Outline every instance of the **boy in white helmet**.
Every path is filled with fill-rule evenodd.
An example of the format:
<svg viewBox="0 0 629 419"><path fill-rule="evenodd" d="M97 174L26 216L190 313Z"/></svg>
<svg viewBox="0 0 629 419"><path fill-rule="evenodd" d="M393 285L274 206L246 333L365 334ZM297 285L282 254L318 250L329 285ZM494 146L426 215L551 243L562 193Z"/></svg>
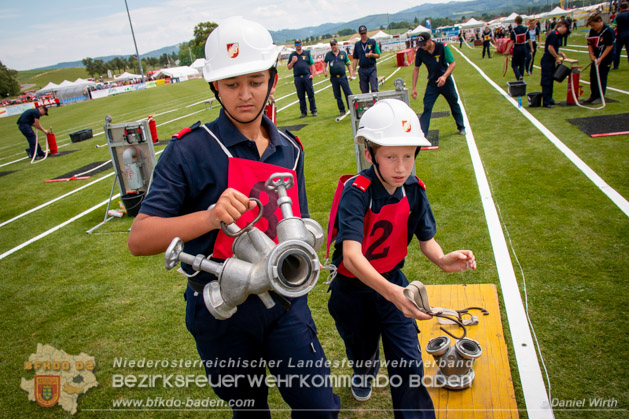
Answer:
<svg viewBox="0 0 629 419"><path fill-rule="evenodd" d="M417 115L408 105L397 99L385 99L378 102L362 116L355 139L356 143L365 145L365 158L373 165L357 175L341 177L332 207L328 246L336 233L336 243L332 263L338 267L336 276L330 285L331 291L328 307L346 347L347 357L355 364L351 390L356 400L365 401L371 397L371 381L377 374L379 367L379 342L382 337L390 383L395 417L434 417L434 408L426 387L422 383L423 371L416 319L423 320L431 318L420 311L402 292L409 283L402 272L408 245L414 235L419 239L421 251L434 263L447 273L476 268L474 254L468 250L459 250L445 255L434 237L436 230L435 222L422 181L411 175L415 159L421 146L430 146L422 133Z"/></svg>
<svg viewBox="0 0 629 419"><path fill-rule="evenodd" d="M287 191L292 200L295 216L308 217L308 209L304 179L303 149L295 137L280 132L262 111L277 82L276 66L279 51L267 30L257 23L238 17L225 19L209 36L206 43L206 60L204 75L222 108L216 121L203 125L197 123L174 136L156 166L150 190L131 228L129 247L133 255L149 255L163 252L174 237L183 239L186 253L209 255L220 261L232 256L232 240L221 231L220 224L250 222L257 211L247 211L255 206L248 198L266 196L263 217L255 226L275 240L275 228L282 213L273 205L278 199L264 188L264 182L274 172L292 172L296 184ZM274 293L273 298L283 303L267 309L257 295L250 295L233 316L225 320L217 320L208 311L203 301L203 286L217 278L205 271L188 280L186 292L186 326L194 337L210 383L218 396L234 405L234 417L250 414L260 417L270 417L267 401L266 368L276 377L279 390L296 417L336 417L341 404L329 385L321 385L330 373L307 302L307 296L286 299L289 305ZM182 263L182 267L189 275L195 272L190 265ZM302 360L306 367L294 367Z"/></svg>

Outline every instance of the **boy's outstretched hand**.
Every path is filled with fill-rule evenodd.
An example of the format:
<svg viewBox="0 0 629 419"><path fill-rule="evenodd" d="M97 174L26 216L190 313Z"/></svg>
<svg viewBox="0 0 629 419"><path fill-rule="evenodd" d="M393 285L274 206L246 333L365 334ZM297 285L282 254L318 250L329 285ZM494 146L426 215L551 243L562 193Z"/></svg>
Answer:
<svg viewBox="0 0 629 419"><path fill-rule="evenodd" d="M471 250L457 250L442 256L440 259L438 264L442 270L449 273L454 272L462 272L471 269L476 269L476 263L474 255Z"/></svg>

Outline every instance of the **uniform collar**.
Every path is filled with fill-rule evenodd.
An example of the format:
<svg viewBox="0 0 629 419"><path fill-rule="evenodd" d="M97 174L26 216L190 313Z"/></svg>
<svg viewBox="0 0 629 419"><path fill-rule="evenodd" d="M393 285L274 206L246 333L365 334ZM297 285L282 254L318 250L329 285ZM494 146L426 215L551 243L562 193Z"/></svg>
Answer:
<svg viewBox="0 0 629 419"><path fill-rule="evenodd" d="M221 140L226 147L231 147L250 140L241 133L225 113L224 109L221 108L219 115L216 121L220 135ZM273 123L267 116L263 114L261 124L265 127L269 137L269 145L264 154L275 152L276 148L289 145L285 139L281 136Z"/></svg>
<svg viewBox="0 0 629 419"><path fill-rule="evenodd" d="M390 197L395 199L399 201L403 198L404 194L401 187L397 188L393 195L389 194L377 176L375 172L374 166L372 166L368 169L360 173L367 177L371 180L371 185L372 197L377 200L381 199L385 199ZM405 181L404 185L410 185L418 183L416 176L412 175Z"/></svg>

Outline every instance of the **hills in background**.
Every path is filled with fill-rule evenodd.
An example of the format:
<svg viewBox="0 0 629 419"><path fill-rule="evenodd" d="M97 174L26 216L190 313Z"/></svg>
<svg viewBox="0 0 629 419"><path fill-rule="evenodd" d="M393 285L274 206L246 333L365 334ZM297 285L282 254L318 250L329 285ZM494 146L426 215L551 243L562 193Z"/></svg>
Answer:
<svg viewBox="0 0 629 419"><path fill-rule="evenodd" d="M471 0L471 1L434 4L424 4L395 13L370 15L345 22L327 23L317 26L294 29L287 29L276 31L270 31L275 43L281 43L298 38L304 38L336 33L347 28L356 30L361 25L366 25L370 30L385 26L392 22L398 22L403 21L412 22L417 18L423 25L426 18L443 18L447 17L458 21L464 16L468 18L474 16L479 17L483 14L495 15L500 14L507 15L516 10L523 11L530 7L546 5L554 7L551 0ZM141 54L142 57L157 57L179 51L178 44ZM37 69L37 70L82 67L82 60L70 62L65 62ZM92 58L100 59L106 62L121 55L111 55ZM131 51L125 58L135 54Z"/></svg>

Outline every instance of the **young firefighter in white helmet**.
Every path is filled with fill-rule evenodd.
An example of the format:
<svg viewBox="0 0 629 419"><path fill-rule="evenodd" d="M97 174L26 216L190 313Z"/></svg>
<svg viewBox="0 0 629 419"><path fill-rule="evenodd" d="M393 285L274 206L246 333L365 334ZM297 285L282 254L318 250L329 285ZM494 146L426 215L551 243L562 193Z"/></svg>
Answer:
<svg viewBox="0 0 629 419"><path fill-rule="evenodd" d="M331 240L336 240L333 264L337 266L337 275L330 285L331 293L328 308L345 343L347 356L354 366L351 388L354 397L361 402L370 399L372 381L379 371L379 343L382 338L387 365L395 417L434 417L433 403L422 380L424 374L416 320L430 319L402 294L408 282L401 269L407 254L407 247L414 235L418 238L421 251L434 263L446 272L457 272L477 268L472 250L459 250L445 255L434 238L436 226L423 183L412 172L415 159L421 147L430 145L422 133L417 115L406 103L396 99L383 99L366 111L360 120L355 142L365 145L365 158L373 165L357 175L341 177L332 208L328 244L328 251Z"/></svg>
<svg viewBox="0 0 629 419"><path fill-rule="evenodd" d="M156 166L150 190L131 228L129 247L134 256L163 253L174 237L180 237L185 243L184 251L193 254L213 255L214 260L222 260L232 256L231 239L221 231L220 223L249 222L258 211L247 211L255 206L248 198L267 194L261 185L275 172L293 172L296 185L288 190L296 216L308 217L308 209L304 179L304 154L301 144L293 137L279 131L262 111L277 82L276 68L279 50L267 30L258 24L240 17L225 19L209 36L205 46L206 58L204 76L222 107L217 119L205 125L197 123L174 136ZM204 363L209 382L218 396L234 407L234 417L245 415L270 418L267 401L266 368L273 374L282 397L293 411L293 417L336 417L340 408L339 399L332 391L326 361L307 302L307 296L286 299L291 304L276 304L268 310L257 295L250 295L233 316L225 320L216 320L203 303L203 285L218 278L204 271L189 279L186 291L186 326L195 339L198 352ZM273 212L275 199L268 198L263 217L255 226L275 239L275 227L281 216L279 209ZM182 263L182 268L189 274L195 273L190 265ZM305 367L294 367L302 361Z"/></svg>

